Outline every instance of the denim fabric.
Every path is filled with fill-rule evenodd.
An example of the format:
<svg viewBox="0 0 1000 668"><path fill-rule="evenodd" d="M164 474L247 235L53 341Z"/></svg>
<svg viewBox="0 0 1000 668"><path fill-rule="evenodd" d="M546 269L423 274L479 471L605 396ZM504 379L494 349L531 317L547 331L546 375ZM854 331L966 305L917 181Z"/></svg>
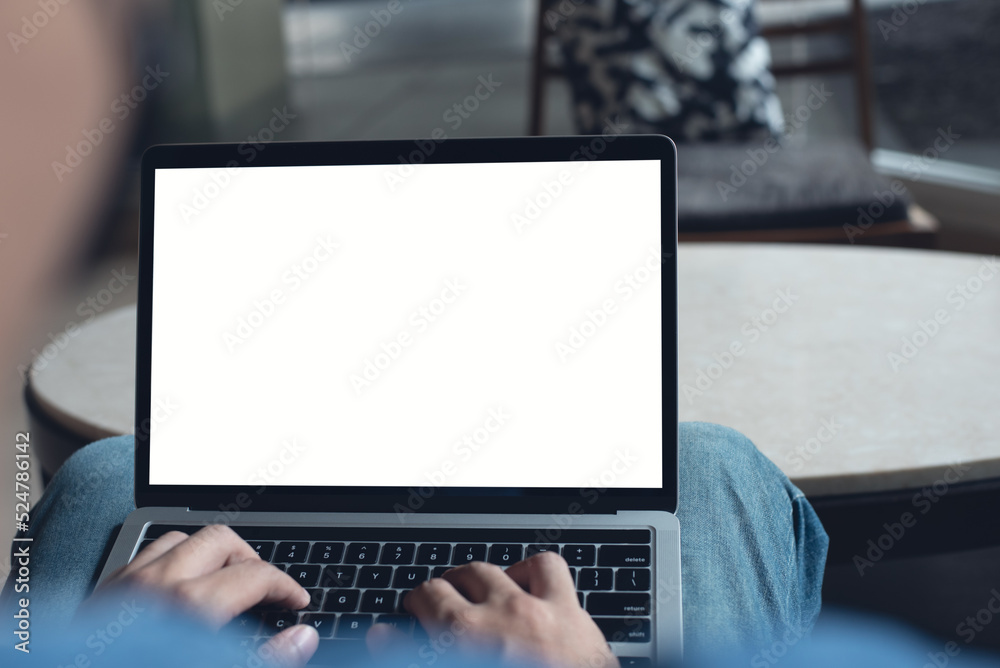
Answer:
<svg viewBox="0 0 1000 668"><path fill-rule="evenodd" d="M681 529L683 607L686 649L715 648L722 646L755 647L787 634L801 636L811 629L820 611L822 580L828 541L819 519L801 491L743 435L731 429L707 423L681 423L680 428L680 483L678 516Z"/></svg>
<svg viewBox="0 0 1000 668"><path fill-rule="evenodd" d="M728 428L704 423L680 424L680 508L684 626L688 649L738 645L748 650L779 637L797 637L808 632L818 616L827 538L814 512L799 490L744 436ZM108 541L134 506L132 437L117 437L96 442L75 453L58 471L32 515L31 611L38 621L67 622L94 586ZM3 600L9 604L16 568L5 585Z"/></svg>

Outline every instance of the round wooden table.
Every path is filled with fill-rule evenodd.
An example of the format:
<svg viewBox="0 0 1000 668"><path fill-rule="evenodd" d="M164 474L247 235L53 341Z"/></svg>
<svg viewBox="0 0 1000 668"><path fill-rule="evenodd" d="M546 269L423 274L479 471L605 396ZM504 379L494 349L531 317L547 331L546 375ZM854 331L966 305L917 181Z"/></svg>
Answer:
<svg viewBox="0 0 1000 668"><path fill-rule="evenodd" d="M34 360L27 378L25 395L34 450L46 474L50 477L75 450L91 442L111 436L133 433L135 383L136 308L132 305L107 312L80 326L67 345L50 358L41 355Z"/></svg>
<svg viewBox="0 0 1000 668"><path fill-rule="evenodd" d="M996 481L1000 476L1000 268L994 259L956 253L840 246L747 244L682 244L679 250L679 397L681 419L721 423L743 432L809 496L830 530L868 535L903 512L922 509L913 496L927 488L935 499L923 525L973 531L954 515L978 516L977 503L1000 501ZM125 307L89 322L56 358L32 369L26 391L44 469L51 472L76 448L90 440L133 431L135 308Z"/></svg>
<svg viewBox="0 0 1000 668"><path fill-rule="evenodd" d="M743 432L810 497L915 488L959 475L962 482L1000 477L1000 265L993 259L955 253L842 246L691 244L679 249L679 350L680 418L721 423Z"/></svg>

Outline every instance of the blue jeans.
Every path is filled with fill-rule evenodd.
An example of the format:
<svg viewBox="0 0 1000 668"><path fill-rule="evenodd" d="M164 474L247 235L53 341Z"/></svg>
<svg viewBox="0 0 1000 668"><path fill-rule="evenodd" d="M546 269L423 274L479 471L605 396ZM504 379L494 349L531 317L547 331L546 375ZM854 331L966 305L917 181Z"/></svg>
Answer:
<svg viewBox="0 0 1000 668"><path fill-rule="evenodd" d="M812 628L820 609L821 586L828 541L822 526L802 492L742 434L721 426L703 423L680 424L680 507L683 608L686 646L692 649L736 645L746 648L763 647L780 636L805 634ZM76 452L58 471L33 513L29 535L32 539L31 586L33 614L45 613L48 622L68 619L93 588L107 545L116 529L133 509L133 439L126 436L100 440ZM9 601L17 570L15 565L4 589L3 601Z"/></svg>

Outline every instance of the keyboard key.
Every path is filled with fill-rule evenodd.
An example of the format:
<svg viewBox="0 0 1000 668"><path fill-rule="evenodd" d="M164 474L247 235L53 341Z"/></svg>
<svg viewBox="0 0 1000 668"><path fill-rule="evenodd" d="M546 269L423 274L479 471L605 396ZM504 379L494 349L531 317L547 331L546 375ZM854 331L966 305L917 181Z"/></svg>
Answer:
<svg viewBox="0 0 1000 668"><path fill-rule="evenodd" d="M413 624L415 620L412 616L404 614L383 614L376 617L376 623L383 624L388 624L408 635L412 632Z"/></svg>
<svg viewBox="0 0 1000 668"><path fill-rule="evenodd" d="M350 543L347 547L345 559L345 563L352 564L369 564L377 562L379 547L379 543Z"/></svg>
<svg viewBox="0 0 1000 668"><path fill-rule="evenodd" d="M383 588L389 586L392 570L391 566L364 566L360 570L357 582L357 586L363 588Z"/></svg>
<svg viewBox="0 0 1000 668"><path fill-rule="evenodd" d="M345 614L341 616L336 631L336 638L358 638L363 639L373 622L372 615Z"/></svg>
<svg viewBox="0 0 1000 668"><path fill-rule="evenodd" d="M264 614L263 619L263 628L261 632L264 635L273 635L290 627L296 624L298 614L294 612L269 612Z"/></svg>
<svg viewBox="0 0 1000 668"><path fill-rule="evenodd" d="M433 566L443 564L447 564L451 551L451 546L448 544L423 544L417 549L416 564L421 565L429 565Z"/></svg>
<svg viewBox="0 0 1000 668"><path fill-rule="evenodd" d="M373 590L364 591L362 598L360 612L381 612L385 613L392 612L395 608L395 592L391 590Z"/></svg>
<svg viewBox="0 0 1000 668"><path fill-rule="evenodd" d="M424 566L405 566L396 569L392 583L392 587L396 589L411 589L428 579L429 573L428 567Z"/></svg>
<svg viewBox="0 0 1000 668"><path fill-rule="evenodd" d="M262 620L259 613L250 612L246 612L239 615L229 622L226 628L239 636L253 636L257 634L260 628Z"/></svg>
<svg viewBox="0 0 1000 668"><path fill-rule="evenodd" d="M309 547L309 543L305 541L290 541L279 543L273 555L272 561L275 563L299 563L305 561Z"/></svg>
<svg viewBox="0 0 1000 668"><path fill-rule="evenodd" d="M437 578L441 577L449 570L453 567L447 566L437 566L439 567L434 567L431 574L431 578Z"/></svg>
<svg viewBox="0 0 1000 668"><path fill-rule="evenodd" d="M357 570L356 566L339 565L337 566L328 566L324 567L323 574L320 582L320 586L328 588L345 588L352 587L355 581Z"/></svg>
<svg viewBox="0 0 1000 668"><path fill-rule="evenodd" d="M274 550L275 544L273 541L249 541L248 543L255 551L262 560L266 561L270 561Z"/></svg>
<svg viewBox="0 0 1000 668"><path fill-rule="evenodd" d="M602 631L609 642L651 642L649 619L629 618L598 618L593 619Z"/></svg>
<svg viewBox="0 0 1000 668"><path fill-rule="evenodd" d="M616 573L615 578L615 589L623 591L649 591L651 583L651 573L650 569L640 568L619 568Z"/></svg>
<svg viewBox="0 0 1000 668"><path fill-rule="evenodd" d="M622 566L647 567L651 565L650 549L649 545L605 545L600 548L598 566Z"/></svg>
<svg viewBox="0 0 1000 668"><path fill-rule="evenodd" d="M567 545L563 548L562 555L570 566L593 566L595 562L596 550L595 546L591 545Z"/></svg>
<svg viewBox="0 0 1000 668"><path fill-rule="evenodd" d="M315 564L311 565L299 564L289 565L286 571L295 581L303 587L315 587L319 581L321 565Z"/></svg>
<svg viewBox="0 0 1000 668"><path fill-rule="evenodd" d="M582 609L584 606L585 597L583 592L581 592L577 591L580 606L581 606Z"/></svg>
<svg viewBox="0 0 1000 668"><path fill-rule="evenodd" d="M327 593L323 609L326 612L354 612L357 608L360 596L360 591L356 589L332 589Z"/></svg>
<svg viewBox="0 0 1000 668"><path fill-rule="evenodd" d="M495 544L491 546L489 554L489 562L497 565L508 566L521 561L523 553L522 546L517 544Z"/></svg>
<svg viewBox="0 0 1000 668"><path fill-rule="evenodd" d="M650 615L651 600L649 594L627 593L608 593L598 592L587 595L586 609L591 615L612 616L627 616Z"/></svg>
<svg viewBox="0 0 1000 668"><path fill-rule="evenodd" d="M558 546L554 544L529 544L525 551L525 558L531 557L535 554L542 552L559 552Z"/></svg>
<svg viewBox="0 0 1000 668"><path fill-rule="evenodd" d="M387 543L383 548L380 563L384 564L403 565L407 565L413 563L415 548L415 544L411 543Z"/></svg>
<svg viewBox="0 0 1000 668"><path fill-rule="evenodd" d="M325 589L311 588L306 590L310 596L310 603L302 611L311 612L317 612L321 610L325 591Z"/></svg>
<svg viewBox="0 0 1000 668"><path fill-rule="evenodd" d="M287 571L286 570L286 565L281 563L276 563L278 564L273 564L274 567L283 572Z"/></svg>
<svg viewBox="0 0 1000 668"><path fill-rule="evenodd" d="M577 589L586 591L597 590L603 590L608 591L613 588L613 571L609 568L581 568L579 574L577 585Z"/></svg>
<svg viewBox="0 0 1000 668"><path fill-rule="evenodd" d="M325 638L320 640L316 651L308 662L308 666L339 666L345 663L345 655L356 656L365 649L364 639Z"/></svg>
<svg viewBox="0 0 1000 668"><path fill-rule="evenodd" d="M338 542L331 543L327 542L315 543L311 550L309 558L309 563L335 564L340 562L343 556L344 550L344 543Z"/></svg>
<svg viewBox="0 0 1000 668"><path fill-rule="evenodd" d="M475 561L485 561L487 549L485 544L459 544L455 546L452 564L459 565Z"/></svg>
<svg viewBox="0 0 1000 668"><path fill-rule="evenodd" d="M332 637L336 623L337 615L333 614L314 613L304 615L301 623L311 626L316 629L321 638L327 638Z"/></svg>

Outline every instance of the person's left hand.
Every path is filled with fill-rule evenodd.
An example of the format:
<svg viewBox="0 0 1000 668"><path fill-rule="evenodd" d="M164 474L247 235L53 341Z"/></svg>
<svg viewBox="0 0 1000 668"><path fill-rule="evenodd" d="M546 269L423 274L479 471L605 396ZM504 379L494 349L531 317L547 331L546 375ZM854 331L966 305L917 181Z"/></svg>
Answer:
<svg viewBox="0 0 1000 668"><path fill-rule="evenodd" d="M249 545L228 526L211 524L189 536L177 531L166 533L137 554L133 561L117 571L101 584L91 598L100 599L117 590L135 588L160 595L205 620L217 630L238 615L259 604L272 604L293 610L301 609L309 603L309 594L287 574L261 559ZM273 656L282 665L303 665L318 648L318 635L311 626L296 625L281 632L269 641Z"/></svg>

